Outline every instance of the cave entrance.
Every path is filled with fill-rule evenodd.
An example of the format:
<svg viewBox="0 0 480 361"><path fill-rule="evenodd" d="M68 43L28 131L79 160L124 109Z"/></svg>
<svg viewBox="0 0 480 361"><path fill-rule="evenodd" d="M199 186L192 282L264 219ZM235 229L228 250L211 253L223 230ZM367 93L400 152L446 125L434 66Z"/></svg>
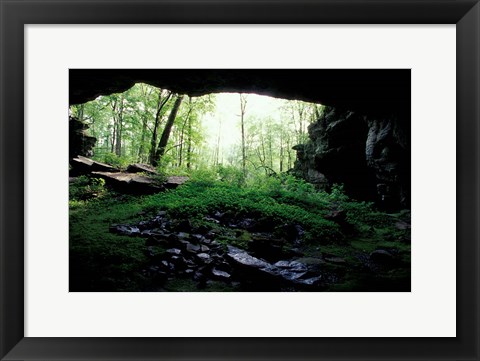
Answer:
<svg viewBox="0 0 480 361"><path fill-rule="evenodd" d="M227 126L215 134L214 128L222 121L215 119L209 123L205 133L190 131L190 121L181 126L174 121L191 108L196 110L188 115L192 122L207 117L212 104L204 100L222 93L251 93L302 102L327 104L330 110L316 106L319 114L312 137L305 142L301 138L307 134L302 124L287 134L288 147L279 146L278 163L266 158L264 129L269 121L261 123L253 133L253 138L260 138L261 152L257 148L258 139L247 139L249 135L244 125L242 143L242 171L245 175L249 166L282 173L292 167L292 146L295 152L300 176L319 187L336 183L345 185L345 189L353 198L374 201L389 208L410 207L411 154L410 150L411 72L407 69L71 69L70 73L69 100L78 118L82 118L87 102L103 94L103 99L118 97L98 109L97 119L110 107L115 107L118 117L114 117L107 135L98 140L93 152L88 149L96 137L86 135L99 133L94 124L87 132L81 123L71 127L70 139L75 140L79 134L82 140L69 142L72 147L85 148L71 150L70 158L78 154L104 153L110 162L125 163L127 158L158 166L192 169L194 161L210 159L205 162L230 166L233 162L231 149L225 149L225 145L232 136L243 132L234 131L226 135ZM130 123L132 107L127 106L128 99L120 95L129 93L132 89L137 89L145 100L154 95L149 104L140 101L133 107L141 112L137 117L142 120ZM158 126L148 124L148 118L163 119L167 132L158 121ZM174 144L168 142L171 134L173 138L180 132L181 139ZM208 143L194 144L201 136L207 136ZM193 107L187 104L203 103L203 107ZM150 89L167 89L155 94ZM252 115L250 106L246 114L247 118ZM249 144L254 153L247 154ZM257 164L251 164L253 159L258 159ZM140 137L131 136L135 131ZM297 144L290 144L293 138ZM160 106L166 100L165 106Z"/></svg>
<svg viewBox="0 0 480 361"><path fill-rule="evenodd" d="M89 70L70 72L70 182L69 187L70 291L410 291L410 209L402 210L401 196L407 193L401 186L409 184L409 146L408 109L401 106L407 97L399 81L406 73L387 72L372 78L373 71L213 70ZM377 200L381 194L383 204L391 198L397 204L386 212L363 200ZM391 74L386 86L384 74ZM325 98L328 106L317 103Z"/></svg>
<svg viewBox="0 0 480 361"><path fill-rule="evenodd" d="M81 155L90 157L94 160L122 168L132 163L141 163L160 168L163 173L187 173L204 169L218 169L234 173L240 171L246 177L256 173L279 174L292 170L297 157L294 148L308 141L308 126L320 118L324 109L322 105L303 101L282 99L248 93L219 93L193 97L178 94L143 83L139 83L122 93L106 95L86 103L70 107L71 118L79 121L71 124L74 130L80 129L80 143L85 149L71 150L74 156Z"/></svg>

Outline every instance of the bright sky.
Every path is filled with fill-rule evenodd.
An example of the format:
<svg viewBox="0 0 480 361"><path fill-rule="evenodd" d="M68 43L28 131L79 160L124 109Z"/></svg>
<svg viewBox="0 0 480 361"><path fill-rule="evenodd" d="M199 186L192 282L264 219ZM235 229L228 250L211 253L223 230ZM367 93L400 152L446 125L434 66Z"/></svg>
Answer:
<svg viewBox="0 0 480 361"><path fill-rule="evenodd" d="M235 144L239 145L241 141L240 122L240 97L239 93L221 93L216 95L216 108L214 112L203 117L202 121L203 127L206 131L206 141L208 148L212 149L216 147L221 121L220 138L220 148L225 155ZM270 117L279 122L281 113L279 109L284 104L286 100L252 94L246 94L247 98L245 117L246 119L253 117L260 119Z"/></svg>

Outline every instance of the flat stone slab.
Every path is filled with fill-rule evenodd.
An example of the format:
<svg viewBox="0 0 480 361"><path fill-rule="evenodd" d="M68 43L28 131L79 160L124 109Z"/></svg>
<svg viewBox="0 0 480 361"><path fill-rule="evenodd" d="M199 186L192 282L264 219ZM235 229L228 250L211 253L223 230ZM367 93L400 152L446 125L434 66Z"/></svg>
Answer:
<svg viewBox="0 0 480 361"><path fill-rule="evenodd" d="M169 176L171 177L167 177L167 179L165 183L164 184L165 187L169 189L175 188L183 184L188 181L189 177L185 176Z"/></svg>
<svg viewBox="0 0 480 361"><path fill-rule="evenodd" d="M128 165L128 166L126 170L127 172L132 173L139 173L158 174L158 173L154 167L146 164L136 163Z"/></svg>
<svg viewBox="0 0 480 361"><path fill-rule="evenodd" d="M136 194L150 194L160 192L165 188L155 180L147 176L136 174L138 173L112 172L92 172L92 175L97 176L105 180L107 184L111 186L121 192Z"/></svg>
<svg viewBox="0 0 480 361"><path fill-rule="evenodd" d="M165 189L173 189L186 182L190 178L186 177L170 176L164 183L160 183L155 179L149 176L136 173L118 172L105 172L98 171L90 173L105 180L107 184L117 189L118 191L123 192L137 194L150 194L159 192Z"/></svg>
<svg viewBox="0 0 480 361"><path fill-rule="evenodd" d="M70 163L72 167L73 173L78 174L85 174L96 171L105 172L119 172L118 169L107 164L102 163L83 156L78 156L72 159Z"/></svg>

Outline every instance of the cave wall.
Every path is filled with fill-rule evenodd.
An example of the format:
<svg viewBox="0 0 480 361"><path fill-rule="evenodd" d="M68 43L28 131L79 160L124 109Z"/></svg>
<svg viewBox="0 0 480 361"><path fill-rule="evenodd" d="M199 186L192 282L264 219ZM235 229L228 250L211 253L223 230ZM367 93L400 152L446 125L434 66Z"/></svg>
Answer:
<svg viewBox="0 0 480 361"><path fill-rule="evenodd" d="M86 132L89 127L86 123L79 120L78 118L70 116L69 119L69 158L70 160L79 155L89 157L93 156L93 148L96 142L96 138L88 135L87 136Z"/></svg>
<svg viewBox="0 0 480 361"><path fill-rule="evenodd" d="M331 107L325 107L322 116L308 127L309 141L294 147L297 152L297 158L293 172L311 182L318 188L327 189L334 184L343 184L346 192L353 198L361 200L374 201L385 209L391 210L409 207L410 201L410 150L409 137L401 123L396 116L373 118L350 111Z"/></svg>

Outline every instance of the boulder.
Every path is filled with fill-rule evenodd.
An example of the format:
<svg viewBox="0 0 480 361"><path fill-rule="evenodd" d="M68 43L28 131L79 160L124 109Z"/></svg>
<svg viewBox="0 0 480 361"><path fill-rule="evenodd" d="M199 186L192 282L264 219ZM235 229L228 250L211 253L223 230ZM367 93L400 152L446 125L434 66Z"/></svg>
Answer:
<svg viewBox="0 0 480 361"><path fill-rule="evenodd" d="M221 280L229 280L231 279L231 275L228 273L224 271L219 270L215 268L213 268L212 271L212 275L217 278Z"/></svg>
<svg viewBox="0 0 480 361"><path fill-rule="evenodd" d="M248 279L255 280L256 286L262 289L281 289L285 287L318 287L322 285L322 276L318 274L314 276L310 275L307 266L297 261L280 261L272 265L265 261L252 256L248 252L232 246L228 246L227 256L232 262L237 269L239 276Z"/></svg>
<svg viewBox="0 0 480 361"><path fill-rule="evenodd" d="M92 175L99 177L105 180L107 185L108 185L120 192L134 194L153 194L164 190L164 187L155 180L146 176L133 173L117 172L92 172Z"/></svg>
<svg viewBox="0 0 480 361"><path fill-rule="evenodd" d="M155 168L152 166L145 164L135 163L128 165L128 166L126 170L127 172L132 173L145 173L154 175L158 174Z"/></svg>
<svg viewBox="0 0 480 361"><path fill-rule="evenodd" d="M167 178L163 185L166 189L174 189L188 181L189 177L183 176L169 176L171 177L167 177Z"/></svg>
<svg viewBox="0 0 480 361"><path fill-rule="evenodd" d="M196 253L200 252L201 248L199 245L195 245L188 242L185 245L186 251L190 253L196 254Z"/></svg>

